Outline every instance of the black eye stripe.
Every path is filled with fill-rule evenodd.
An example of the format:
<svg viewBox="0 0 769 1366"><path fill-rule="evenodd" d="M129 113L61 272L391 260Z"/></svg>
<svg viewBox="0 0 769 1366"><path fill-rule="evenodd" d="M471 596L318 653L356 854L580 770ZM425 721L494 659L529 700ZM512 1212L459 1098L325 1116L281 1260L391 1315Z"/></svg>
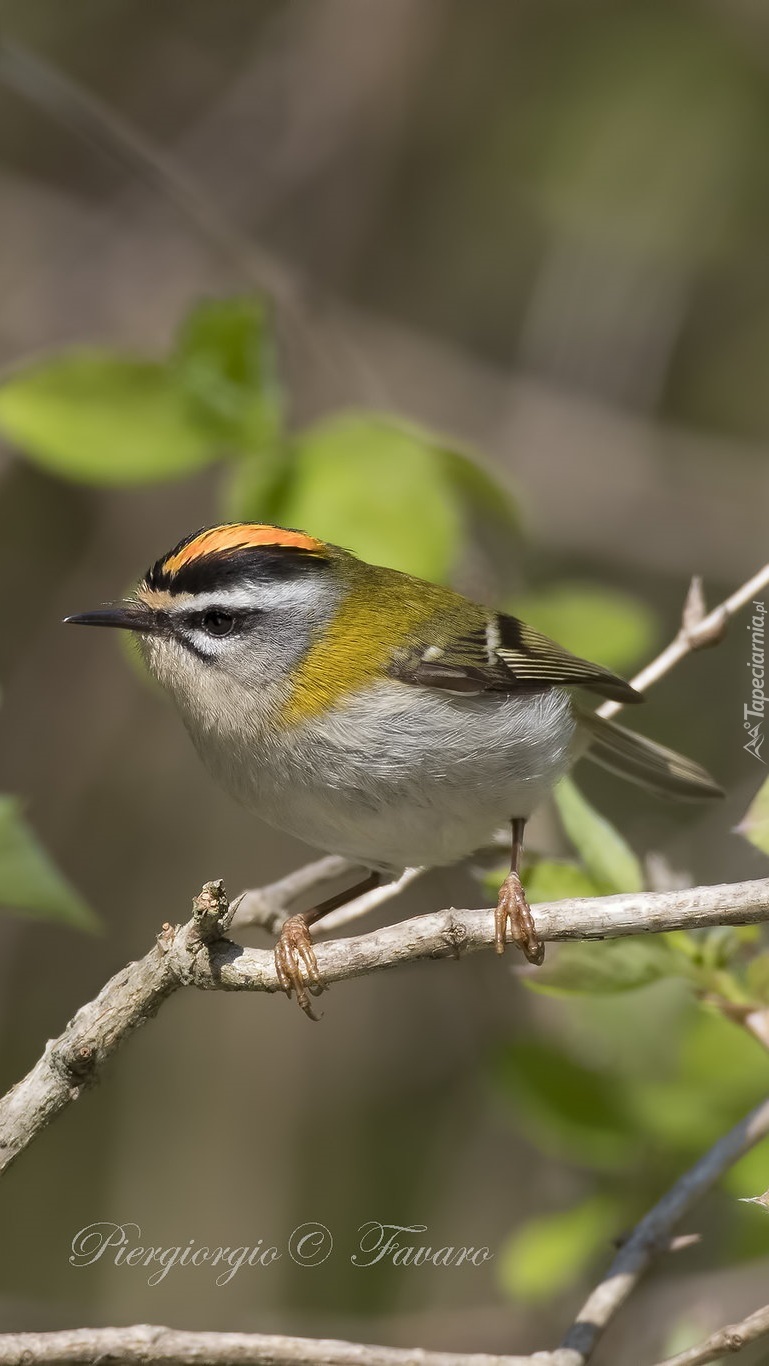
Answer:
<svg viewBox="0 0 769 1366"><path fill-rule="evenodd" d="M201 632L214 638L223 638L231 634L236 634L248 626L254 619L262 614L262 609L256 608L230 607L224 603L220 605L213 604L208 607L172 613L171 619L181 633ZM229 629L217 630L217 621L222 624L231 623Z"/></svg>

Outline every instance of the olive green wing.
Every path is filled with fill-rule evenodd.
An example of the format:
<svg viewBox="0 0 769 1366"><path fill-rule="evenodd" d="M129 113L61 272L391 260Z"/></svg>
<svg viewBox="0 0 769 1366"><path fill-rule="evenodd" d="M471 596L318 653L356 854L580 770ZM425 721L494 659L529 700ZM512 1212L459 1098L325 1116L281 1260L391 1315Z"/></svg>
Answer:
<svg viewBox="0 0 769 1366"><path fill-rule="evenodd" d="M623 702L638 702L642 697L628 683L607 669L575 656L516 618L508 615L492 613L483 617L474 629L447 637L436 630L438 640L421 642L418 646L396 653L389 670L390 676L406 683L440 689L459 694L476 695L488 692L533 692L555 686L584 688Z"/></svg>

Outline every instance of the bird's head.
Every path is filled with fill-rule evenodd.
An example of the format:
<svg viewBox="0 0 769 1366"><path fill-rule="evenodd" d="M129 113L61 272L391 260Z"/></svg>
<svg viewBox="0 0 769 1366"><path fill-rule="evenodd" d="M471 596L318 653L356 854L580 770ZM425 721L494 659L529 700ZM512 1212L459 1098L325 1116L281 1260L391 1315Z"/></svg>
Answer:
<svg viewBox="0 0 769 1366"><path fill-rule="evenodd" d="M151 567L131 598L66 618L67 623L121 628L135 633L150 671L182 704L215 706L218 695L231 697L239 686L251 690L283 679L336 612L354 558L303 532L255 523L232 523L201 530L184 539Z"/></svg>

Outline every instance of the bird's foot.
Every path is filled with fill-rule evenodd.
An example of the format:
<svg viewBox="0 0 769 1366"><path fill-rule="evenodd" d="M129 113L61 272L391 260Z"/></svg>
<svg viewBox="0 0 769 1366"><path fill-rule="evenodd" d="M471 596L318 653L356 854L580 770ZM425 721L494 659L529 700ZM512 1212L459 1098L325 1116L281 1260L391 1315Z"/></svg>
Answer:
<svg viewBox="0 0 769 1366"><path fill-rule="evenodd" d="M502 954L505 948L507 927L509 923L511 939L524 954L528 961L538 966L544 961L545 946L537 934L532 915L519 874L511 870L500 889L495 915L495 949L498 954Z"/></svg>
<svg viewBox="0 0 769 1366"><path fill-rule="evenodd" d="M325 988L321 978L307 923L300 913L285 921L274 949L274 960L280 988L290 997L293 990L298 1004L308 1017L314 1020L318 1019L312 1009L310 994L317 995Z"/></svg>

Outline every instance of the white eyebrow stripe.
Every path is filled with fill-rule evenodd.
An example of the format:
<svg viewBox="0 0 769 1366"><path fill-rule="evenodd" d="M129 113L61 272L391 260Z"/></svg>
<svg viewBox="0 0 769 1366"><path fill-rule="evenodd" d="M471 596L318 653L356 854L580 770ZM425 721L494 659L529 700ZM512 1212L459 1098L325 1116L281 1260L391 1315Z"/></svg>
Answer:
<svg viewBox="0 0 769 1366"><path fill-rule="evenodd" d="M181 593L172 595L167 608L171 614L204 611L212 608L252 611L311 604L321 596L321 585L308 578L257 582L250 584L235 584L203 593Z"/></svg>
<svg viewBox="0 0 769 1366"><path fill-rule="evenodd" d="M257 608L264 599L262 592L257 593L254 589L241 586L233 586L203 593L183 593L173 594L169 603L169 607L172 613L175 609L186 612L193 610L205 610L212 607L233 608L244 610Z"/></svg>

